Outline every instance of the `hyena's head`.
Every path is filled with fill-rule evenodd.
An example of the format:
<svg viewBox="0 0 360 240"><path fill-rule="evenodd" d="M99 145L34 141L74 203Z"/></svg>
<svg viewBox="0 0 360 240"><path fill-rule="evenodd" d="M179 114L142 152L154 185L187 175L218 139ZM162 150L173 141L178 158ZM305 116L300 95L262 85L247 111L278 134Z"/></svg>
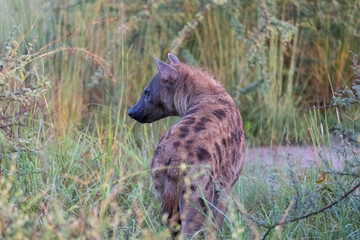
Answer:
<svg viewBox="0 0 360 240"><path fill-rule="evenodd" d="M159 71L151 81L149 85L145 88L143 93L141 97L137 103L130 109L128 113L130 117L141 123L150 123L168 116L173 116L178 115L175 109L174 104L174 97L175 89L174 84L176 83L178 76L178 69L174 65L181 63L175 55L169 53L168 58L171 63L170 65L163 62L155 58L156 63Z"/></svg>

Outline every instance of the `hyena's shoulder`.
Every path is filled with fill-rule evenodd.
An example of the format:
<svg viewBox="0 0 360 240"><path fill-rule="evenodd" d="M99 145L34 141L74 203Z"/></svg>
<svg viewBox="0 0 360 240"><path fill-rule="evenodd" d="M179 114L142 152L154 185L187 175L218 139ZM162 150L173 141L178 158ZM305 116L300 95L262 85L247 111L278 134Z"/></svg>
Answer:
<svg viewBox="0 0 360 240"><path fill-rule="evenodd" d="M177 136L180 134L180 128L178 124L175 124L168 129L161 138L158 144L158 145L154 151L151 164L151 168L153 168L161 166L167 166L172 162L173 162L174 157L177 153L177 150L181 144L181 143Z"/></svg>
<svg viewBox="0 0 360 240"><path fill-rule="evenodd" d="M235 103L230 96L224 96L215 98L205 103L200 103L189 110L186 115L176 124L170 127L163 136L154 152L153 159L157 165L166 165L169 160L174 161L173 158L177 158L181 163L181 159L187 159L188 161L206 159L211 161L214 151L218 151L219 146L229 148L234 142L239 143L240 139L239 135L243 130L242 128L241 117Z"/></svg>
<svg viewBox="0 0 360 240"><path fill-rule="evenodd" d="M158 145L154 152L152 160L152 168L159 166L179 165L182 163L188 163L189 160L192 164L194 158L199 151L197 146L202 146L209 143L213 137L219 132L214 128L205 128L206 124L212 123L211 116L196 116L195 114L191 114L183 118L176 124L172 126L168 129L160 140Z"/></svg>

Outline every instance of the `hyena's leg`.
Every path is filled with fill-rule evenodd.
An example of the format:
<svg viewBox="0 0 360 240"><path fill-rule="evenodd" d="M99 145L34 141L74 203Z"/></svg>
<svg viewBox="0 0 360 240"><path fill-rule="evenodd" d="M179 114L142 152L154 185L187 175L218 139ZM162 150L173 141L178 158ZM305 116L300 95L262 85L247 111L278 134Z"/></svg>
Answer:
<svg viewBox="0 0 360 240"><path fill-rule="evenodd" d="M211 208L212 215L214 224L212 224L210 229L210 233L216 233L218 229L220 229L222 225L227 209L227 201L228 191L222 190L224 191L218 191L216 187L214 189L214 195ZM216 236L217 235L213 234L212 235L216 237Z"/></svg>
<svg viewBox="0 0 360 240"><path fill-rule="evenodd" d="M162 203L163 217L167 218L163 220L165 220L168 227L174 236L178 234L180 232L181 226L180 216L179 207L179 198L172 192L167 192L161 196Z"/></svg>
<svg viewBox="0 0 360 240"><path fill-rule="evenodd" d="M163 170L154 170L153 173L153 180L156 192L158 196L161 201L162 209L162 220L164 224L165 222L174 236L180 231L180 222L179 203L180 193L179 195L180 188L176 182L177 181L166 181L167 173Z"/></svg>
<svg viewBox="0 0 360 240"><path fill-rule="evenodd" d="M207 226L208 216L210 206L213 199L213 195L214 191L213 182L209 174L205 174L198 177L185 179L182 192L182 196L179 202L179 207L181 218L182 227L181 234L181 239L191 238L195 233L198 236L204 236L205 232L200 230L205 230ZM187 176L194 176L199 175L199 171L189 171Z"/></svg>
<svg viewBox="0 0 360 240"><path fill-rule="evenodd" d="M183 239L191 237L200 230L207 228L206 233L203 231L197 235L203 237L206 235L206 240L217 239L217 233L221 228L227 209L227 201L229 192L224 189L221 191L217 190L220 188L210 178L204 177L208 183L203 182L194 188L191 184L192 191L188 194L184 194L183 198L180 199L180 204L179 204L182 223L182 237ZM199 187L206 201L206 205L200 194Z"/></svg>

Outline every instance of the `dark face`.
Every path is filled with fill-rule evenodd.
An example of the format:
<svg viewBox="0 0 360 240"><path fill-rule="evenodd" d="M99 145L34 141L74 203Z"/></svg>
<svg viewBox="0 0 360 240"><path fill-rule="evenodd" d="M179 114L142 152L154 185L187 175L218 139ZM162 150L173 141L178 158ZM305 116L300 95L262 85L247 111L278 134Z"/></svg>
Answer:
<svg viewBox="0 0 360 240"><path fill-rule="evenodd" d="M173 67L159 60L155 56L155 60L159 71L155 76L150 83L145 89L139 101L130 109L128 113L130 117L141 123L150 123L168 116L172 116L177 115L174 105L174 100L173 98L175 89L174 88L174 84L177 79L178 75L178 71ZM176 56L172 54L168 54L168 58L171 64L175 64L180 63Z"/></svg>
<svg viewBox="0 0 360 240"><path fill-rule="evenodd" d="M165 87L161 82L161 77L160 73L157 73L150 83L145 89L141 97L137 103L130 109L128 113L130 117L141 123L150 123L155 121L166 117L172 115L165 107L162 101L161 96L166 91Z"/></svg>

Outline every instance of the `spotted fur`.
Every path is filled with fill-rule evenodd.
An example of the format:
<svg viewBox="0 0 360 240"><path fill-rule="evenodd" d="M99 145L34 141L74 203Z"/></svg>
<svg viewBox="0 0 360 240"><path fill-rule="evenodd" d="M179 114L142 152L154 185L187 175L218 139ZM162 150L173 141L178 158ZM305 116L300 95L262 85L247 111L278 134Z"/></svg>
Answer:
<svg viewBox="0 0 360 240"><path fill-rule="evenodd" d="M163 137L155 151L151 161L152 177L157 195L161 201L163 212L167 214L169 227L175 232L179 229L176 225L181 224L181 238L190 237L201 229L208 227L206 216L212 216L217 225L221 226L226 210L227 197L240 174L243 166L243 159L245 148L245 140L241 116L236 104L220 83L202 69L196 68L182 63L173 55L169 54L170 65L156 60L160 72L147 87L150 93L145 93L136 105L129 111L129 115L140 122L151 122L164 117L172 115L180 116L180 122L170 127ZM146 102L146 96L155 97ZM210 228L211 232L217 228ZM151 92L154 88L157 92Z"/></svg>

